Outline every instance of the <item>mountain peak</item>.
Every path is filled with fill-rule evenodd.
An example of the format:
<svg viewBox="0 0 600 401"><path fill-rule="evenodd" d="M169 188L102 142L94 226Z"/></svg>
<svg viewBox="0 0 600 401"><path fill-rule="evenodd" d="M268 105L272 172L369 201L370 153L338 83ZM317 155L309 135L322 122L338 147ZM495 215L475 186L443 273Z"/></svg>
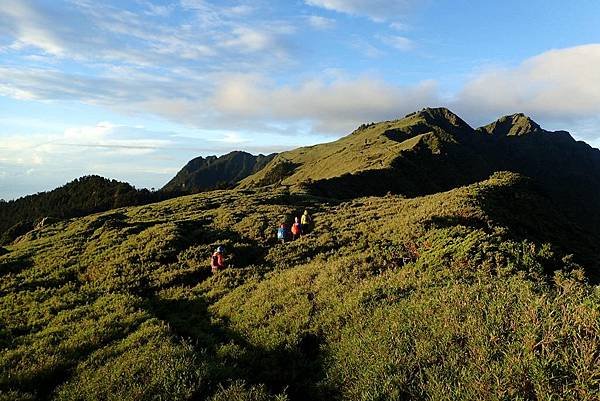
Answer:
<svg viewBox="0 0 600 401"><path fill-rule="evenodd" d="M450 110L444 107L438 107L436 108L425 108L418 112L409 115L406 117L413 116L417 116L423 118L427 124L434 126L439 126L440 128L453 130L457 129L469 131L473 129L463 120Z"/></svg>
<svg viewBox="0 0 600 401"><path fill-rule="evenodd" d="M529 117L522 113L517 113L512 115L504 116L496 121L481 128L484 131L492 135L507 136L520 136L544 131L539 125Z"/></svg>
<svg viewBox="0 0 600 401"><path fill-rule="evenodd" d="M448 121L457 124L464 121L457 115L447 108L443 107L434 107L436 108L427 107L416 113L418 115L422 117L427 119Z"/></svg>

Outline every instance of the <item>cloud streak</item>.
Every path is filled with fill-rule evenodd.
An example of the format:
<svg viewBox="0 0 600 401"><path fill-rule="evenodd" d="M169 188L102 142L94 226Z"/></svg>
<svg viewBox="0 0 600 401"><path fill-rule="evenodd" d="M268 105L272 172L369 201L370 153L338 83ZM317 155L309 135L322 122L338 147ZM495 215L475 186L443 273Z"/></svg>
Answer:
<svg viewBox="0 0 600 401"><path fill-rule="evenodd" d="M347 14L361 16L366 16L375 21L384 21L396 18L405 14L411 10L416 6L422 3L422 1L410 0L305 0L305 4Z"/></svg>
<svg viewBox="0 0 600 401"><path fill-rule="evenodd" d="M253 10L248 7L221 8L206 2L182 2L178 5L158 6L150 2L142 2L145 8L134 11L100 2L85 0L58 0L51 6L38 3L32 0L4 0L0 12L0 35L12 38L12 42L3 50L28 51L30 55L47 54L63 60L68 59L86 63L113 62L144 68L173 68L199 61L217 66L223 63L235 64L238 60L240 52L253 55L253 62L266 65L274 62L273 57L280 61L287 57L288 53L286 37L293 33L293 27L278 21L272 21L268 24L257 24L263 28L248 27L244 23L244 16ZM170 16L176 9L182 16L175 20ZM242 61L236 65L237 69L245 67Z"/></svg>
<svg viewBox="0 0 600 401"><path fill-rule="evenodd" d="M294 86L277 86L265 81L257 83L256 77L241 77L226 80L216 89L212 104L225 120L232 119L252 121L257 120L277 121L291 124L296 121L308 121L317 132L330 133L348 132L361 122L389 119L410 111L417 107L422 107L436 100L436 84L429 81L406 87L401 87L390 85L381 80L366 76L355 79L339 79L332 82L326 82L322 80L310 80Z"/></svg>
<svg viewBox="0 0 600 401"><path fill-rule="evenodd" d="M308 20L309 25L316 29L321 30L326 30L334 28L336 24L334 19L328 18L321 16L316 15L312 15L307 17L307 22Z"/></svg>
<svg viewBox="0 0 600 401"><path fill-rule="evenodd" d="M406 51L413 50L415 46L414 42L410 39L406 37L397 35L383 35L379 37L383 43L391 47L401 51Z"/></svg>

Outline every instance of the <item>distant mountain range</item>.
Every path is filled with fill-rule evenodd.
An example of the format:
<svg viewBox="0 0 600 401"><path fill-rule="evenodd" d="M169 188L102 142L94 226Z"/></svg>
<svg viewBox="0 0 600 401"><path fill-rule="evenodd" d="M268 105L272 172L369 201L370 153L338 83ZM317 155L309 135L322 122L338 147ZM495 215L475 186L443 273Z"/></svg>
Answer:
<svg viewBox="0 0 600 401"><path fill-rule="evenodd" d="M137 190L129 185L95 176L79 179L53 191L29 196L0 205L0 233L5 232L17 223L26 222L26 228L43 217L69 218L117 207L153 202L171 197L211 190L237 187L241 189L280 185L322 196L340 199L391 193L412 197L439 192L484 180L496 171L513 171L532 178L566 215L585 228L596 230L600 225L600 151L580 141L576 141L565 131L548 132L524 114L507 115L488 125L475 129L446 108L425 108L402 119L362 125L349 135L333 142L300 148L278 154L258 155L235 151L222 156L199 157L191 160L160 191Z"/></svg>
<svg viewBox="0 0 600 401"><path fill-rule="evenodd" d="M160 191L167 192L194 193L214 189L221 189L230 188L234 186L243 179L257 172L267 165L275 156L275 153L265 156L261 154L257 156L245 152L235 151L222 156L197 157L188 162L177 174L177 175L164 186Z"/></svg>

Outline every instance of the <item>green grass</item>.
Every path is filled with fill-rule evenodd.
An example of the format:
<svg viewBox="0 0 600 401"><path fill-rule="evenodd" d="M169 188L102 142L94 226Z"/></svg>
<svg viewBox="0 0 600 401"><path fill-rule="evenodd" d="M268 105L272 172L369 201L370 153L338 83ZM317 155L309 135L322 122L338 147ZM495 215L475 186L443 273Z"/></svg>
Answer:
<svg viewBox="0 0 600 401"><path fill-rule="evenodd" d="M588 280L593 277L594 244L576 235L578 231L520 176L504 172L478 184L421 198L407 199L400 196L368 197L342 203L282 189L217 191L55 223L31 233L6 249L10 252L0 258L0 399L13 400L384 400L408 399L423 400L554 400L596 400L600 392L600 288ZM314 231L297 241L282 245L274 240L277 225L308 208L314 216ZM207 258L218 244L224 244L233 267L211 277Z"/></svg>

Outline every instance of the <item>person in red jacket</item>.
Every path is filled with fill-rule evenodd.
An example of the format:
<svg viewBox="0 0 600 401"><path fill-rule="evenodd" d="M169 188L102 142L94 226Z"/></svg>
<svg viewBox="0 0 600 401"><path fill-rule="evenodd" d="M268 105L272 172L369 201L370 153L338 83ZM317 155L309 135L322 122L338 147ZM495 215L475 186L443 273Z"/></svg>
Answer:
<svg viewBox="0 0 600 401"><path fill-rule="evenodd" d="M295 222L292 227L291 230L293 237L294 240L298 238L302 235L302 228L298 217L295 217Z"/></svg>
<svg viewBox="0 0 600 401"><path fill-rule="evenodd" d="M212 256L211 259L211 270L213 274L220 270L223 270L226 266L225 262L224 261L224 248L223 246L219 246L215 251Z"/></svg>

